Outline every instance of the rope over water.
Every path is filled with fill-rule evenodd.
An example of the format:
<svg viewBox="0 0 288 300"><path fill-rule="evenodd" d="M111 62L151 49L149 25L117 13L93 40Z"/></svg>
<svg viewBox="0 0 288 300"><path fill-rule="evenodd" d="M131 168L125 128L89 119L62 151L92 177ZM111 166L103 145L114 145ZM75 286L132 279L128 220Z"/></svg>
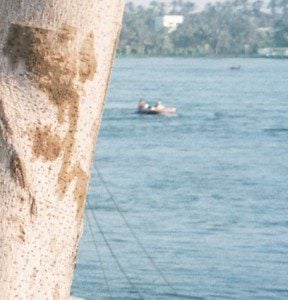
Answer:
<svg viewBox="0 0 288 300"><path fill-rule="evenodd" d="M105 234L102 229L100 224L98 221L94 211L91 207L90 204L89 200L88 198L87 203L88 209L90 210L93 218L104 241L111 255L115 261L119 269L126 279L127 281L130 285L133 290L138 294L139 298L144 300L144 298L137 288L131 280L127 274L125 270L114 252L110 244L107 239Z"/></svg>
<svg viewBox="0 0 288 300"><path fill-rule="evenodd" d="M106 286L111 299L113 299L110 286L108 280L104 267L103 262L101 258L100 253L98 248L96 239L92 228L92 224L88 213L85 211L86 218L88 222L88 224L92 239L94 246L96 250L97 257L100 264L101 269Z"/></svg>
<svg viewBox="0 0 288 300"><path fill-rule="evenodd" d="M175 296L179 296L178 292L176 290L168 280L167 278L160 268L158 267L153 258L148 252L147 250L139 238L136 233L127 220L127 219L116 202L113 195L108 186L97 166L94 166L95 169L107 194L109 195L109 198L113 204L116 210L123 220L126 226L135 240L154 268L165 283L171 290L174 294ZM101 229L94 213L92 209L91 211L93 216L101 234L112 256L114 255L116 257L114 258L117 262L117 258L115 254L112 255L112 249L107 240L105 236L103 231ZM90 204L88 199L88 206L91 210ZM124 272L121 273L126 274L121 265L121 267Z"/></svg>

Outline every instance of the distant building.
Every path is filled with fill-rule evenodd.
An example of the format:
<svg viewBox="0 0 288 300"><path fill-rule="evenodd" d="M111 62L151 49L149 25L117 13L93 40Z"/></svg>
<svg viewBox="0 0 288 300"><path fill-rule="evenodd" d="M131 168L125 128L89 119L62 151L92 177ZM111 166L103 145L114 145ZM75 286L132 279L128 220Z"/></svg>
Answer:
<svg viewBox="0 0 288 300"><path fill-rule="evenodd" d="M266 57L284 58L288 58L288 48L283 47L279 47L277 48L262 48L258 49L258 55Z"/></svg>
<svg viewBox="0 0 288 300"><path fill-rule="evenodd" d="M273 30L275 30L271 27L260 27L256 30L259 32L266 33L273 33Z"/></svg>
<svg viewBox="0 0 288 300"><path fill-rule="evenodd" d="M159 29L167 28L169 33L170 33L176 30L178 26L184 22L184 16L180 15L163 15L165 16L157 17L155 23L156 29L161 30Z"/></svg>

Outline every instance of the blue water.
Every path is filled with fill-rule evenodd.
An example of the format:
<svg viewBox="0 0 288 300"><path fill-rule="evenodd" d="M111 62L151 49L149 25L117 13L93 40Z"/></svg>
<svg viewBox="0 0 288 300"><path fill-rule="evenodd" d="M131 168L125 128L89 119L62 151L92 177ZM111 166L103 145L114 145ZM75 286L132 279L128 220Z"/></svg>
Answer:
<svg viewBox="0 0 288 300"><path fill-rule="evenodd" d="M136 243L111 202L94 168L88 199L104 233L132 282L146 299L288 299L288 158L288 60L242 59L201 59L157 58L141 59L124 58L116 60L101 131L98 141L95 159L95 164L105 179L118 204L136 233L167 278L178 292L178 297L162 280ZM73 294L86 299L110 299L87 222L81 244L73 288ZM107 248L92 217L91 209L87 209L87 213L93 223L94 234L98 244L100 255L114 299L140 299L119 270ZM160 99L169 106L177 107L178 115L173 117L143 116L134 113L138 100L141 96L150 99ZM242 64L242 71L230 71L229 66Z"/></svg>

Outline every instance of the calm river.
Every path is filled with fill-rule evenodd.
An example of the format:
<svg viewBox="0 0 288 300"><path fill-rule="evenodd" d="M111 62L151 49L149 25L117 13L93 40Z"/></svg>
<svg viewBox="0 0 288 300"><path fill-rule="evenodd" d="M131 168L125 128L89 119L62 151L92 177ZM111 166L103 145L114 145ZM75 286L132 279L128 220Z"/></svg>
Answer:
<svg viewBox="0 0 288 300"><path fill-rule="evenodd" d="M87 210L84 234L81 243L73 287L73 294L84 299L111 299L111 294L114 299L233 299L288 299L288 60L240 59L118 58L115 65L102 126L98 142L94 164L101 173L123 214L144 246L175 291L161 277L137 243L110 199L95 169L92 173L92 180L88 197L90 206ZM135 114L137 103L140 97L161 101L168 106L177 107L178 115L173 117L143 116ZM241 64L242 70L230 70L230 66ZM109 251L101 232L113 251L113 256ZM87 221L87 215L93 229L92 236ZM120 261L122 272L115 261L116 256ZM97 242L98 250L93 244L93 235Z"/></svg>

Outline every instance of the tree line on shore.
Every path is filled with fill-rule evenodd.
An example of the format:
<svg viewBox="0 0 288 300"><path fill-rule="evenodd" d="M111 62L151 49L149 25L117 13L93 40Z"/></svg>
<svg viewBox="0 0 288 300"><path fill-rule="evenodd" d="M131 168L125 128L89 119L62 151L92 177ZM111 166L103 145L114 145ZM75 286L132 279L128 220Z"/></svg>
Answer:
<svg viewBox="0 0 288 300"><path fill-rule="evenodd" d="M258 48L271 47L288 47L288 0L270 0L269 2L258 0L230 0L207 5L203 10L197 10L194 2L178 0L171 2L169 6L163 2L153 1L146 7L128 2L126 6L121 34L117 53L121 55L177 56L240 56L244 55L251 56L257 54ZM178 26L176 30L169 33L168 28L157 28L156 19L167 14L184 16L184 22Z"/></svg>

